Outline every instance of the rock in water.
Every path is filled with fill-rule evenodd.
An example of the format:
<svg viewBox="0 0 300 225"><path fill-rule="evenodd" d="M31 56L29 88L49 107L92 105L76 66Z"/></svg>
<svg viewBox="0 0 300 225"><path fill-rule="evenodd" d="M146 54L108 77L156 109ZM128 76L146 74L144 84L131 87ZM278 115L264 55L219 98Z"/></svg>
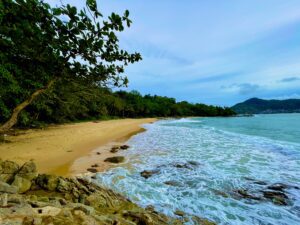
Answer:
<svg viewBox="0 0 300 225"><path fill-rule="evenodd" d="M170 186L178 186L178 187L183 185L179 182L177 181L175 181L169 180L171 181L167 181L163 183Z"/></svg>
<svg viewBox="0 0 300 225"><path fill-rule="evenodd" d="M180 210L177 210L173 213L178 216L183 217L186 215L185 212L184 212Z"/></svg>
<svg viewBox="0 0 300 225"><path fill-rule="evenodd" d="M120 145L120 149L125 150L129 148L131 146L126 145L122 145L121 147Z"/></svg>
<svg viewBox="0 0 300 225"><path fill-rule="evenodd" d="M159 170L145 170L140 173L142 177L144 177L146 179L150 178L152 175L159 173Z"/></svg>
<svg viewBox="0 0 300 225"><path fill-rule="evenodd" d="M121 163L125 161L125 157L123 156L114 156L116 157L111 157L107 158L104 160L105 162L116 163Z"/></svg>
<svg viewBox="0 0 300 225"><path fill-rule="evenodd" d="M271 200L274 204L279 205L288 205L288 196L285 194L281 192L275 191L263 191L263 193L264 197Z"/></svg>

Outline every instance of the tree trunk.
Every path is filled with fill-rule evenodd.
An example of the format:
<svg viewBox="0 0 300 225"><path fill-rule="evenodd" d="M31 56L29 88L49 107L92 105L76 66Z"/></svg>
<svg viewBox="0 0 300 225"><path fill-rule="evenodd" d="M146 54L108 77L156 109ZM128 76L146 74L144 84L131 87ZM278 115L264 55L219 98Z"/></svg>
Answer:
<svg viewBox="0 0 300 225"><path fill-rule="evenodd" d="M16 106L13 110L13 112L9 120L2 125L0 127L0 136L2 133L2 135L10 129L17 123L20 112L29 105L36 99L36 97L43 93L51 87L55 82L55 80L51 80L46 86L42 88L37 90L31 94L29 98L24 101L20 104Z"/></svg>

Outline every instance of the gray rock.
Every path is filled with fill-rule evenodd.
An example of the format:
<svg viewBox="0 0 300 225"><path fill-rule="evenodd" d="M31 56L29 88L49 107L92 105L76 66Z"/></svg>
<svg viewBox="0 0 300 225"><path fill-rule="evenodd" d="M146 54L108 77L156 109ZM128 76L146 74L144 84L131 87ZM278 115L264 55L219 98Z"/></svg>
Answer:
<svg viewBox="0 0 300 225"><path fill-rule="evenodd" d="M31 180L29 180L25 178L21 177L18 175L17 174L14 178L14 180L12 184L12 186L14 186L18 188L18 193L24 193L28 191L29 190L30 190L32 184Z"/></svg>
<svg viewBox="0 0 300 225"><path fill-rule="evenodd" d="M14 186L8 184L4 182L0 181L0 192L5 193L9 193L14 194L18 192L18 188Z"/></svg>
<svg viewBox="0 0 300 225"><path fill-rule="evenodd" d="M90 215L94 214L95 211L94 208L80 203L76 203L72 204L73 209L75 210L79 210L83 211L86 215Z"/></svg>
<svg viewBox="0 0 300 225"><path fill-rule="evenodd" d="M9 161L5 160L7 161L2 161L0 165L0 180L4 181L2 182L11 183L13 180L14 176L19 170L19 165L17 163L10 161Z"/></svg>
<svg viewBox="0 0 300 225"><path fill-rule="evenodd" d="M18 172L18 176L19 176L26 179L31 181L37 177L37 170L36 165L33 161L29 161L29 162L24 163L20 170Z"/></svg>
<svg viewBox="0 0 300 225"><path fill-rule="evenodd" d="M49 191L55 191L58 185L59 179L57 176L53 175L40 174L42 175L38 175L38 177L36 179L36 184L42 188Z"/></svg>

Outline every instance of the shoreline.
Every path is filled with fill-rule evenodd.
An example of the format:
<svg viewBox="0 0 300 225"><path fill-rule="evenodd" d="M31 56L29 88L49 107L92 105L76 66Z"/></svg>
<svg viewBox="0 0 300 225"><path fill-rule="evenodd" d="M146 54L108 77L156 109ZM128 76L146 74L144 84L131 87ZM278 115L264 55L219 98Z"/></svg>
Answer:
<svg viewBox="0 0 300 225"><path fill-rule="evenodd" d="M98 171L102 172L116 165L108 163L102 161L108 157L117 156L119 153L110 153L111 146L122 144L135 134L145 131L146 130L140 126L144 124L154 122L158 119L152 118L144 119L124 119L103 121L76 123L64 125L51 126L43 130L28 130L21 134L16 136L7 136L8 143L0 144L0 158L4 160L11 160L19 163L23 163L27 161L32 160L36 163L38 168L41 173L56 174L54 175L68 176L87 173L87 168L96 163L99 164Z"/></svg>

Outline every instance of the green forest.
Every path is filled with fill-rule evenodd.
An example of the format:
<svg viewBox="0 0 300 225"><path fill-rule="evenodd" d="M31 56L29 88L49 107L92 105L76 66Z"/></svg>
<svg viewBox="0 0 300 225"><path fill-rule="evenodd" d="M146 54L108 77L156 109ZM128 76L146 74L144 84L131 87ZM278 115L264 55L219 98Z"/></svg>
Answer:
<svg viewBox="0 0 300 225"><path fill-rule="evenodd" d="M142 95L135 91L128 92L122 91L112 91L112 88L120 88L128 85L128 78L124 74L126 66L142 60L141 54L136 52L130 53L120 48L118 34L131 26L132 22L129 18L129 10L125 11L123 15L113 13L105 19L99 10L95 0L87 0L85 9L78 9L70 4L53 7L41 0L1 0L0 5L0 133L4 133L16 125L20 127L36 127L50 123L61 123L75 121L116 118L166 117L201 116L230 116L235 114L232 109L201 104L192 104L185 101L179 102L172 98L153 95Z"/></svg>

